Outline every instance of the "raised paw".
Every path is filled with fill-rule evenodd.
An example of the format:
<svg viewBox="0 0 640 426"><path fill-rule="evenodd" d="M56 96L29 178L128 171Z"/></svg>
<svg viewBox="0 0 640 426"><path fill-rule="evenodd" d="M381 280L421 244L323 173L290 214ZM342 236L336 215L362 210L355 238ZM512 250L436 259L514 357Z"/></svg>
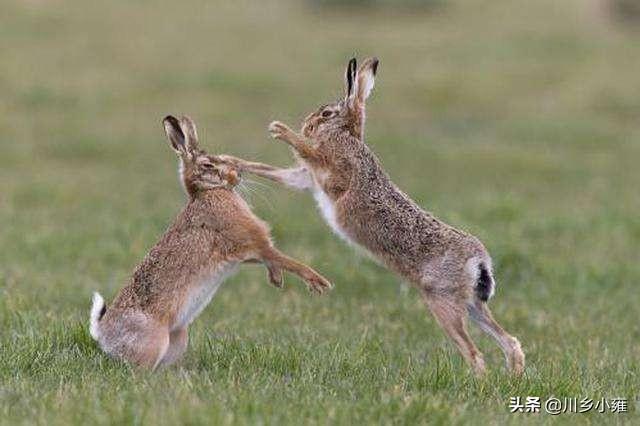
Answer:
<svg viewBox="0 0 640 426"><path fill-rule="evenodd" d="M331 289L333 287L331 283L325 278L318 274L314 274L305 278L305 281L309 290L315 293L319 294L323 294L327 290Z"/></svg>
<svg viewBox="0 0 640 426"><path fill-rule="evenodd" d="M274 121L269 124L268 129L270 134L273 138L281 140L285 142L290 143L295 140L297 136L293 130L283 123L278 121Z"/></svg>

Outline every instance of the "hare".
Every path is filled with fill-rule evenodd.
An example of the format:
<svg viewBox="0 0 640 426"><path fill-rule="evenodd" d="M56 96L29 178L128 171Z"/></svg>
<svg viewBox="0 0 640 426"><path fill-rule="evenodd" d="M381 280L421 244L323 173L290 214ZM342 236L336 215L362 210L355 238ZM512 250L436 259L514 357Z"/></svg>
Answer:
<svg viewBox="0 0 640 426"><path fill-rule="evenodd" d="M518 340L506 332L493 318L487 304L495 289L491 258L482 243L475 237L449 226L421 208L392 182L375 155L364 142L365 102L373 88L379 60L369 57L358 69L355 58L348 63L345 76L345 96L336 102L322 106L303 121L301 136L280 122L272 122L268 128L272 136L290 145L297 159L297 167L282 169L223 155L220 159L245 171L279 182L293 188L312 192L322 215L336 234L350 243L362 247L375 258L415 286L429 309L476 373L481 375L485 370L483 356L473 342L467 330L467 316L471 317L482 330L494 338L504 353L508 368L517 375L524 371L524 356Z"/></svg>
<svg viewBox="0 0 640 426"><path fill-rule="evenodd" d="M307 266L283 254L273 246L267 225L253 214L247 204L234 190L240 179L240 174L233 166L222 164L217 159L199 148L195 124L187 117L177 118L169 115L162 121L171 146L179 156L181 181L189 198L186 206L161 238L134 271L131 279L107 308L99 293L94 294L90 318L90 334L107 354L135 365L153 369L176 362L186 351L188 340L188 326L208 304L223 281L243 262L261 262L267 267L269 281L277 287L282 287L284 270L294 273L303 279L311 290L320 293L331 287L329 281Z"/></svg>

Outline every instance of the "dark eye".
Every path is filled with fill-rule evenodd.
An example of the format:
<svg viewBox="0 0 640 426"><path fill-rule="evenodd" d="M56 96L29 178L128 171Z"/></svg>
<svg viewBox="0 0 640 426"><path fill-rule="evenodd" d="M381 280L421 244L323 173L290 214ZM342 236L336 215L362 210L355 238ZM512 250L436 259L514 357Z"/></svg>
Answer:
<svg viewBox="0 0 640 426"><path fill-rule="evenodd" d="M322 115L323 118L327 118L333 115L333 111L331 110L324 110L321 115Z"/></svg>
<svg viewBox="0 0 640 426"><path fill-rule="evenodd" d="M213 164L209 163L202 163L202 167L203 167L208 170L213 170L215 166Z"/></svg>

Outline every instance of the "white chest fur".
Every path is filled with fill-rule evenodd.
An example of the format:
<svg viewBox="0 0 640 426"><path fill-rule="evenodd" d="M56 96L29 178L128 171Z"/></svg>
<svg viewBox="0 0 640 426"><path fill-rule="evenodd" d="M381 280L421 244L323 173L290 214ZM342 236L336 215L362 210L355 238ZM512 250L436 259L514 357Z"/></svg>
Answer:
<svg viewBox="0 0 640 426"><path fill-rule="evenodd" d="M182 328L190 324L202 311L210 302L220 286L225 279L235 272L237 265L236 261L217 266L213 271L205 275L188 290L186 297L182 305L179 309L176 321L172 329L177 329Z"/></svg>
<svg viewBox="0 0 640 426"><path fill-rule="evenodd" d="M324 174L314 174L313 185L313 195L322 216L332 229L334 233L360 252L369 257L378 263L382 262L365 248L351 238L341 227L337 219L335 203L324 191L319 182L328 177Z"/></svg>
<svg viewBox="0 0 640 426"><path fill-rule="evenodd" d="M336 234L347 242L351 242L351 241L344 231L340 227L337 221L335 205L333 200L326 194L318 184L316 184L313 191L314 197L322 216Z"/></svg>
<svg viewBox="0 0 640 426"><path fill-rule="evenodd" d="M352 242L346 234L341 228L337 220L336 210L334 201L324 192L322 184L330 176L324 171L309 169L312 170L313 182L313 195L322 216L334 232L337 235L347 242L352 243Z"/></svg>

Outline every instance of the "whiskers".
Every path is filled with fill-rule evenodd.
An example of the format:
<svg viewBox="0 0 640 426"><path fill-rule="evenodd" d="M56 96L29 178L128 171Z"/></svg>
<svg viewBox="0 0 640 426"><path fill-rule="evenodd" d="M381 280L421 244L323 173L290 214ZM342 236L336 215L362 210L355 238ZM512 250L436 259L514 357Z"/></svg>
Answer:
<svg viewBox="0 0 640 426"><path fill-rule="evenodd" d="M272 192L273 190L270 186L262 182L246 178L243 178L237 186L238 191L248 204L253 208L254 200L258 199L266 204L271 211L275 210L272 200L262 192Z"/></svg>

